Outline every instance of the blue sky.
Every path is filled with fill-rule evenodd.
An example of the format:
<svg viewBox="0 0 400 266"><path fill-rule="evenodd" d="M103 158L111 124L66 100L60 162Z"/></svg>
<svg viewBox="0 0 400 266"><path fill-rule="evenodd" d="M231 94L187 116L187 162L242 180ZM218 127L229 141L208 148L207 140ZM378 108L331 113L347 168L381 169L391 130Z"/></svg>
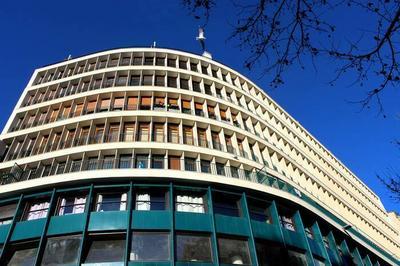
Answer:
<svg viewBox="0 0 400 266"><path fill-rule="evenodd" d="M3 0L0 9L0 29L2 36L0 43L0 88L3 97L0 98L0 127L3 127L17 100L35 68L62 60L70 54L74 57L97 51L116 47L139 46L150 46L154 40L159 47L169 47L199 53L200 49L195 39L199 22L190 16L182 6L180 0L158 1L154 0L140 1L75 1L17 1ZM229 24L235 16L230 1L220 1L206 28L207 46L215 59L226 64L247 76L261 87L312 134L381 197L386 209L400 211L399 205L390 199L387 192L375 177L377 173L382 173L396 167L399 162L400 150L391 142L400 136L400 126L398 114L399 91L390 88L383 96L387 115L386 119L378 115L375 109L360 112L358 105L348 103L348 101L360 99L364 94L366 89L355 86L349 87L351 81L347 79L340 80L333 88L327 84L335 65L323 60L319 62L317 73L309 67L304 70L292 69L287 73L286 83L278 89L268 88L269 76L261 76L259 68L249 71L243 68L243 62L247 55L245 51L240 51L234 42L226 42L231 29ZM363 21L365 16L357 14L342 14L339 27L346 28L354 21ZM374 82L374 77L370 77L370 82Z"/></svg>

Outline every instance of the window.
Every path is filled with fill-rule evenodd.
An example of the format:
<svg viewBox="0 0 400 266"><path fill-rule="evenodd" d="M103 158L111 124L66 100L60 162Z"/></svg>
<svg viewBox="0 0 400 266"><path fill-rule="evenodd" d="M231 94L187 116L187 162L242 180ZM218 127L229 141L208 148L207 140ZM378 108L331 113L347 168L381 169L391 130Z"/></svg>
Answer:
<svg viewBox="0 0 400 266"><path fill-rule="evenodd" d="M177 88L177 79L176 77L168 76L167 79L167 85L168 87Z"/></svg>
<svg viewBox="0 0 400 266"><path fill-rule="evenodd" d="M136 205L135 209L138 210L142 211L159 210L164 210L167 208L166 203L166 196L167 192L161 189L153 189L151 190L147 190L139 191L136 195Z"/></svg>
<svg viewBox="0 0 400 266"><path fill-rule="evenodd" d="M142 63L143 58L141 57L136 57L136 55L133 59L133 65L141 65Z"/></svg>
<svg viewBox="0 0 400 266"><path fill-rule="evenodd" d="M144 64L145 65L153 65L154 61L154 58L152 57L145 57Z"/></svg>
<svg viewBox="0 0 400 266"><path fill-rule="evenodd" d="M151 75L143 75L142 85L145 86L151 86L153 83L153 76Z"/></svg>
<svg viewBox="0 0 400 266"><path fill-rule="evenodd" d="M165 261L170 259L169 233L165 232L133 232L132 235L131 245L130 260L133 261Z"/></svg>
<svg viewBox="0 0 400 266"><path fill-rule="evenodd" d="M202 74L207 75L208 75L208 73L207 66L202 65L201 68Z"/></svg>
<svg viewBox="0 0 400 266"><path fill-rule="evenodd" d="M169 124L168 127L168 142L177 143L179 143L179 130L178 125L173 124Z"/></svg>
<svg viewBox="0 0 400 266"><path fill-rule="evenodd" d="M45 266L46 265L74 265L78 264L79 249L80 247L82 236L64 236L62 237L52 237L48 239L45 248L41 265Z"/></svg>
<svg viewBox="0 0 400 266"><path fill-rule="evenodd" d="M81 195L83 196L65 196L60 198L59 201L57 210L56 214L60 216L65 215L76 214L83 213L85 209L86 199L86 195Z"/></svg>
<svg viewBox="0 0 400 266"><path fill-rule="evenodd" d="M167 63L169 67L176 67L176 59L174 59L168 58Z"/></svg>
<svg viewBox="0 0 400 266"><path fill-rule="evenodd" d="M140 76L138 75L132 75L130 80L130 84L128 85L133 86L139 86L140 84Z"/></svg>
<svg viewBox="0 0 400 266"><path fill-rule="evenodd" d="M235 178L239 178L239 175L238 168L234 166L230 166L231 177Z"/></svg>
<svg viewBox="0 0 400 266"><path fill-rule="evenodd" d="M249 214L251 219L257 221L265 223L271 223L272 221L271 216L269 210L269 203L267 202L262 201L250 198L246 201L248 202Z"/></svg>
<svg viewBox="0 0 400 266"><path fill-rule="evenodd" d="M152 155L152 168L155 169L164 169L164 156L162 155Z"/></svg>
<svg viewBox="0 0 400 266"><path fill-rule="evenodd" d="M128 77L125 75L121 76L118 76L117 83L116 81L116 86L126 86L127 84Z"/></svg>
<svg viewBox="0 0 400 266"><path fill-rule="evenodd" d="M176 234L176 256L178 261L191 262L212 262L211 241L209 236L194 235L184 234Z"/></svg>
<svg viewBox="0 0 400 266"><path fill-rule="evenodd" d="M196 72L197 72L197 64L195 63L190 63L190 70Z"/></svg>
<svg viewBox="0 0 400 266"><path fill-rule="evenodd" d="M143 110L150 110L151 108L151 97L147 96L142 96L140 100L141 101L140 104L140 109Z"/></svg>
<svg viewBox="0 0 400 266"><path fill-rule="evenodd" d="M296 251L290 250L288 250L288 257L287 261L288 265L299 266L306 266L307 264L307 262L305 254Z"/></svg>
<svg viewBox="0 0 400 266"><path fill-rule="evenodd" d="M186 127L183 127L184 140L184 144L191 145L195 144L193 142L193 138L192 127L184 126Z"/></svg>
<svg viewBox="0 0 400 266"><path fill-rule="evenodd" d="M216 193L214 195L214 213L229 216L236 217L240 217L241 215L241 211L239 206L240 200L239 196L232 195L228 194Z"/></svg>
<svg viewBox="0 0 400 266"><path fill-rule="evenodd" d="M97 212L110 211L124 211L126 210L127 198L127 193L122 192L118 192L116 193L101 193L97 194L96 209Z"/></svg>
<svg viewBox="0 0 400 266"><path fill-rule="evenodd" d="M0 206L0 225L3 225L12 223L13 218L17 207L17 203L12 203L14 204L11 204Z"/></svg>
<svg viewBox="0 0 400 266"><path fill-rule="evenodd" d="M164 109L165 107L165 97L160 97L158 96L154 98L154 109Z"/></svg>
<svg viewBox="0 0 400 266"><path fill-rule="evenodd" d="M155 85L158 86L165 86L165 76L156 75L155 80Z"/></svg>
<svg viewBox="0 0 400 266"><path fill-rule="evenodd" d="M138 141L149 141L149 123L141 123L139 124Z"/></svg>
<svg viewBox="0 0 400 266"><path fill-rule="evenodd" d="M168 159L168 163L169 169L177 170L181 170L180 161L180 157L178 156L169 156Z"/></svg>
<svg viewBox="0 0 400 266"><path fill-rule="evenodd" d="M122 66L126 66L130 64L130 56L125 56L122 58L121 65Z"/></svg>
<svg viewBox="0 0 400 266"><path fill-rule="evenodd" d="M49 205L49 201L47 200L40 200L42 201L38 201L26 204L25 212L23 218L23 220L28 220L26 221L39 219L43 218L46 218L47 216Z"/></svg>
<svg viewBox="0 0 400 266"><path fill-rule="evenodd" d="M201 160L201 172L206 173L211 173L211 165L210 161L205 160Z"/></svg>
<svg viewBox="0 0 400 266"><path fill-rule="evenodd" d="M153 136L153 140L157 142L164 142L164 124L159 123L155 123L154 126Z"/></svg>
<svg viewBox="0 0 400 266"><path fill-rule="evenodd" d="M73 160L71 163L70 172L76 172L80 171L82 163L82 160L80 159L75 159L77 160Z"/></svg>
<svg viewBox="0 0 400 266"><path fill-rule="evenodd" d="M194 81L193 79L192 84L193 91L197 92L201 92L200 86L200 82L196 81Z"/></svg>
<svg viewBox="0 0 400 266"><path fill-rule="evenodd" d="M30 265L35 265L35 263L37 252L37 243L31 243L26 243L22 246L13 247L13 250L11 251L11 255L8 261L7 265L11 266Z"/></svg>
<svg viewBox="0 0 400 266"><path fill-rule="evenodd" d="M90 101L87 103L86 112L84 113L89 114L94 113L96 108L97 101L95 100L91 101Z"/></svg>
<svg viewBox="0 0 400 266"><path fill-rule="evenodd" d="M191 114L191 102L188 100L182 100L182 112L187 114Z"/></svg>
<svg viewBox="0 0 400 266"><path fill-rule="evenodd" d="M182 89L189 90L189 81L188 79L180 78L180 88Z"/></svg>
<svg viewBox="0 0 400 266"><path fill-rule="evenodd" d="M165 58L163 57L157 57L156 60L156 65L159 66L165 66Z"/></svg>
<svg viewBox="0 0 400 266"><path fill-rule="evenodd" d="M224 175L225 177L225 165L222 163L216 163L216 170L218 175Z"/></svg>
<svg viewBox="0 0 400 266"><path fill-rule="evenodd" d="M179 112L178 99L172 98L168 98L168 110L178 110Z"/></svg>
<svg viewBox="0 0 400 266"><path fill-rule="evenodd" d="M98 157L89 157L87 161L87 168L85 169L90 170L96 170L98 166Z"/></svg>
<svg viewBox="0 0 400 266"><path fill-rule="evenodd" d="M120 155L118 168L121 169L127 169L131 168L132 156L131 154L127 155Z"/></svg>
<svg viewBox="0 0 400 266"><path fill-rule="evenodd" d="M249 251L248 244L247 240L234 239L228 238L218 238L218 243L219 259L221 264L230 264L247 265L251 264Z"/></svg>
<svg viewBox="0 0 400 266"><path fill-rule="evenodd" d="M138 97L136 96L134 97L128 97L128 101L127 101L128 103L127 110L136 110L137 108L138 101Z"/></svg>
<svg viewBox="0 0 400 266"><path fill-rule="evenodd" d="M270 242L266 242L258 240L256 240L256 250L258 262L259 266L282 265L288 265L283 262L284 255L283 257L283 255L281 247L276 244Z"/></svg>
<svg viewBox="0 0 400 266"><path fill-rule="evenodd" d="M197 171L196 164L196 159L192 158L185 158L185 170L188 171Z"/></svg>
<svg viewBox="0 0 400 266"><path fill-rule="evenodd" d="M108 131L107 141L110 142L115 142L119 140L119 123L114 123L110 124Z"/></svg>
<svg viewBox="0 0 400 266"><path fill-rule="evenodd" d="M203 129L198 128L198 136L199 146L204 147L208 147L207 142L206 131L207 130Z"/></svg>
<svg viewBox="0 0 400 266"><path fill-rule="evenodd" d="M182 69L187 69L187 61L181 60L179 60L179 68Z"/></svg>
<svg viewBox="0 0 400 266"><path fill-rule="evenodd" d="M109 98L107 99L102 99L101 102L100 108L100 112L107 111L108 111L110 104L110 100Z"/></svg>
<svg viewBox="0 0 400 266"><path fill-rule="evenodd" d="M149 168L148 167L148 155L139 155L139 153L136 157L136 168L143 169Z"/></svg>
<svg viewBox="0 0 400 266"><path fill-rule="evenodd" d="M196 193L192 192L193 193L185 192L177 192L176 198L175 201L175 205L176 211L183 212L205 213L205 204L204 195L200 193Z"/></svg>
<svg viewBox="0 0 400 266"><path fill-rule="evenodd" d="M200 116L204 116L203 108L203 104L201 103L195 103L195 115Z"/></svg>
<svg viewBox="0 0 400 266"><path fill-rule="evenodd" d="M305 232L307 237L311 239L314 239L313 231L311 226L308 226L304 228Z"/></svg>
<svg viewBox="0 0 400 266"><path fill-rule="evenodd" d="M123 110L124 106L124 99L125 101L124 97L117 97L115 98L114 99L113 106L113 110Z"/></svg>
<svg viewBox="0 0 400 266"><path fill-rule="evenodd" d="M284 228L291 231L296 231L295 226L294 220L292 215L287 212L289 211L284 211L280 210L279 217L281 225Z"/></svg>
<svg viewBox="0 0 400 266"><path fill-rule="evenodd" d="M135 124L134 122L124 123L124 130L123 137L124 141L134 141L134 136Z"/></svg>
<svg viewBox="0 0 400 266"><path fill-rule="evenodd" d="M108 235L104 235L92 236L92 239L89 239L86 254L84 257L84 263L90 263L94 264L99 263L123 262L125 250L125 235L122 234L118 235Z"/></svg>

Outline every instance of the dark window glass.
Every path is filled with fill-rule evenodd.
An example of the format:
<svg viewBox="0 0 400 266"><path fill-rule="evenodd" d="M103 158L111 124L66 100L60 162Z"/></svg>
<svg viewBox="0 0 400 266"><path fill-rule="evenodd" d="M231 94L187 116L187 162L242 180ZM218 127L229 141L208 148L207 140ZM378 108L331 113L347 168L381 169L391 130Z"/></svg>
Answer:
<svg viewBox="0 0 400 266"><path fill-rule="evenodd" d="M201 92L200 86L200 82L194 81L192 81L192 83L193 91L200 92Z"/></svg>
<svg viewBox="0 0 400 266"><path fill-rule="evenodd" d="M232 195L224 194L220 193L216 193L214 196L214 213L224 215L236 217L242 216L240 214L239 201L239 197L236 197Z"/></svg>
<svg viewBox="0 0 400 266"><path fill-rule="evenodd" d="M165 64L165 58L161 57L157 57L156 61L156 65L160 66L164 66Z"/></svg>
<svg viewBox="0 0 400 266"><path fill-rule="evenodd" d="M122 169L127 169L131 168L132 156L133 155L120 155L119 164L119 168Z"/></svg>
<svg viewBox="0 0 400 266"><path fill-rule="evenodd" d="M207 75L208 74L207 67L208 66L203 66L202 64L201 69L203 74Z"/></svg>
<svg viewBox="0 0 400 266"><path fill-rule="evenodd" d="M142 57L134 57L133 60L133 65L141 65L142 63Z"/></svg>
<svg viewBox="0 0 400 266"><path fill-rule="evenodd" d="M201 161L201 172L206 173L211 173L210 161L202 160Z"/></svg>
<svg viewBox="0 0 400 266"><path fill-rule="evenodd" d="M209 236L198 236L192 235L178 234L176 237L176 255L178 261L193 262L212 262L211 243Z"/></svg>
<svg viewBox="0 0 400 266"><path fill-rule="evenodd" d="M175 77L168 76L167 79L167 86L170 87L176 88L177 86L177 78Z"/></svg>
<svg viewBox="0 0 400 266"><path fill-rule="evenodd" d="M220 263L225 264L232 264L249 265L251 264L249 252L248 244L247 240L232 239L226 238L218 238L218 245L219 257Z"/></svg>
<svg viewBox="0 0 400 266"><path fill-rule="evenodd" d="M14 203L12 204L4 205L0 207L0 225L10 224L12 221L16 210L17 204L18 203Z"/></svg>
<svg viewBox="0 0 400 266"><path fill-rule="evenodd" d="M181 89L185 89L188 90L189 88L189 81L190 80L181 78L180 81L180 83Z"/></svg>
<svg viewBox="0 0 400 266"><path fill-rule="evenodd" d="M158 86L164 86L165 84L165 76L156 76L155 79L155 85Z"/></svg>
<svg viewBox="0 0 400 266"><path fill-rule="evenodd" d="M176 59L168 59L167 63L169 67L176 67Z"/></svg>
<svg viewBox="0 0 400 266"><path fill-rule="evenodd" d="M179 68L182 69L187 69L187 61L179 60Z"/></svg>
<svg viewBox="0 0 400 266"><path fill-rule="evenodd" d="M31 248L19 249L15 250L11 256L11 257L7 265L10 266L31 266L35 265L35 261L37 252L37 247L29 247Z"/></svg>
<svg viewBox="0 0 400 266"><path fill-rule="evenodd" d="M153 77L152 75L145 75L143 76L142 85L152 86L150 85L152 85L152 81Z"/></svg>
<svg viewBox="0 0 400 266"><path fill-rule="evenodd" d="M81 236L65 236L61 237L53 237L48 239L47 242L44 253L42 263L41 265L74 265L78 264L78 257L81 240Z"/></svg>
<svg viewBox="0 0 400 266"><path fill-rule="evenodd" d="M271 223L271 219L268 206L269 206L269 203L252 199L248 199L249 213L252 220L269 223Z"/></svg>
<svg viewBox="0 0 400 266"><path fill-rule="evenodd" d="M291 250L288 250L288 259L287 263L288 265L297 266L305 266L307 265L306 258L305 254L295 251Z"/></svg>
<svg viewBox="0 0 400 266"><path fill-rule="evenodd" d="M164 167L164 156L154 156L153 154L152 161L152 168L157 169L163 169Z"/></svg>
<svg viewBox="0 0 400 266"><path fill-rule="evenodd" d="M170 259L169 237L169 233L157 232L134 232L132 235L131 247L130 258L131 261L165 261Z"/></svg>
<svg viewBox="0 0 400 266"><path fill-rule="evenodd" d="M145 57L144 64L145 65L153 65L154 59L153 57Z"/></svg>
<svg viewBox="0 0 400 266"><path fill-rule="evenodd" d="M221 163L216 163L216 168L218 176L219 175L225 175L225 165Z"/></svg>
<svg viewBox="0 0 400 266"><path fill-rule="evenodd" d="M130 82L130 86L139 86L140 84L140 76L138 75L133 75L135 76L131 76Z"/></svg>
<svg viewBox="0 0 400 266"><path fill-rule="evenodd" d="M190 63L190 67L191 71L193 71L197 72L197 64L195 63Z"/></svg>
<svg viewBox="0 0 400 266"><path fill-rule="evenodd" d="M196 171L196 160L193 158L185 158L185 170L188 171Z"/></svg>
<svg viewBox="0 0 400 266"><path fill-rule="evenodd" d="M257 255L258 263L261 266L278 266L285 265L284 261L283 263L284 256L283 256L281 247L280 247L273 243L256 241L256 251Z"/></svg>
<svg viewBox="0 0 400 266"><path fill-rule="evenodd" d="M125 251L125 236L102 236L105 238L98 239L94 239L89 241L88 249L86 257L83 263L92 263L123 262L124 255Z"/></svg>

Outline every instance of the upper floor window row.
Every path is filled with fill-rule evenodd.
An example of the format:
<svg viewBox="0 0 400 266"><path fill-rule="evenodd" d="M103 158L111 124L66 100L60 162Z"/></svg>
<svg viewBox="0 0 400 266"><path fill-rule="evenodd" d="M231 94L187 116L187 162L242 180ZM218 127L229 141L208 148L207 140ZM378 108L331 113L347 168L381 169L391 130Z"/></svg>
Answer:
<svg viewBox="0 0 400 266"><path fill-rule="evenodd" d="M219 67L203 61L185 56L161 53L135 53L121 53L102 56L76 62L40 72L37 76L34 82L34 85L42 84L48 82L96 70L121 66L162 66L176 68L198 72L202 74L211 76L222 80L231 83L238 77L235 74L231 73L226 70ZM244 84L243 79L238 84Z"/></svg>

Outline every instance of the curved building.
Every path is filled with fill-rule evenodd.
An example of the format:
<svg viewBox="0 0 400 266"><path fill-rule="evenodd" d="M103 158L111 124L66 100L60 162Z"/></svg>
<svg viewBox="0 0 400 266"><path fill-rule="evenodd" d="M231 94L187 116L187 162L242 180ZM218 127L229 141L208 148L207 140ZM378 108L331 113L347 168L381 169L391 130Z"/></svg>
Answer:
<svg viewBox="0 0 400 266"><path fill-rule="evenodd" d="M199 265L400 265L400 219L396 214L387 212L376 195L295 120L250 80L227 66L202 56L176 50L153 48L124 48L95 53L36 69L0 136L1 179L0 192L0 265L176 265L180 266Z"/></svg>

